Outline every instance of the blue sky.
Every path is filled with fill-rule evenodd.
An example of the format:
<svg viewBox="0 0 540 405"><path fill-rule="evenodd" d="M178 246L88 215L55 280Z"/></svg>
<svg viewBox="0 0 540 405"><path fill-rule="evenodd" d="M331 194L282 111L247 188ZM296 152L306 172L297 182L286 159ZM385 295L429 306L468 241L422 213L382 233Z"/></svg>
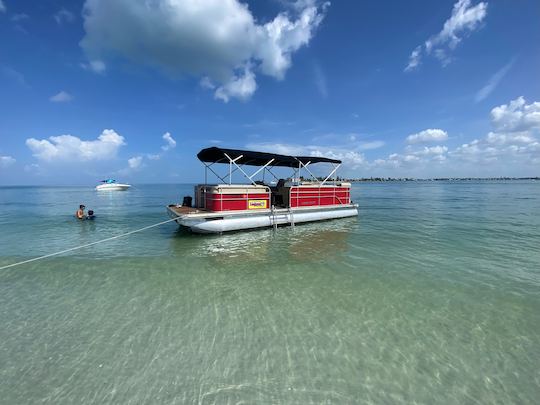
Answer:
<svg viewBox="0 0 540 405"><path fill-rule="evenodd" d="M344 160L341 175L359 177L382 176L404 177L469 176L540 176L540 3L532 0L513 2L499 0L326 2L313 0L286 1L192 0L137 1L133 0L42 1L0 0L0 184L90 184L109 176L136 183L159 182L198 182L204 173L195 156L201 148L213 145L296 154L328 156Z"/></svg>

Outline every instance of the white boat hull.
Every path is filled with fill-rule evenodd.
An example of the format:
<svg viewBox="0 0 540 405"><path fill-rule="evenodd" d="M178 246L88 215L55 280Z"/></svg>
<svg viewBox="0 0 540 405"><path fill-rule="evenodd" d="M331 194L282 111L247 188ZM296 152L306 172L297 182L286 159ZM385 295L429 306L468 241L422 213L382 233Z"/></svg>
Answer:
<svg viewBox="0 0 540 405"><path fill-rule="evenodd" d="M103 184L96 186L95 190L100 191L123 191L127 190L132 186L128 184L120 184L114 183L116 184Z"/></svg>
<svg viewBox="0 0 540 405"><path fill-rule="evenodd" d="M276 209L273 213L270 209L263 212L251 213L246 211L235 213L227 212L207 214L192 214L180 215L169 207L168 209L169 215L173 218L177 218L177 223L182 226L189 228L192 232L199 233L218 233L268 227L280 225L292 225L302 223L358 216L358 206L352 204L346 206L305 209L304 208L294 209Z"/></svg>

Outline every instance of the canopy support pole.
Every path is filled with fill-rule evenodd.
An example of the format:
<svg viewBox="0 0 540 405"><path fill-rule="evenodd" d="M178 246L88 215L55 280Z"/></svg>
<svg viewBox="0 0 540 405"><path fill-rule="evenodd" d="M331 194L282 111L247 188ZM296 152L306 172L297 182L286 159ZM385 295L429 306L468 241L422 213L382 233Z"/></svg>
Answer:
<svg viewBox="0 0 540 405"><path fill-rule="evenodd" d="M299 160L299 165L300 165L306 170L315 181L319 182L319 181L313 173L309 170L307 166L308 166L312 163L311 162L310 160L308 163L304 164Z"/></svg>
<svg viewBox="0 0 540 405"><path fill-rule="evenodd" d="M203 162L204 166L205 164L206 169L209 169L210 171L224 183L226 182L224 178L219 175L210 167L213 163L209 165ZM205 171L205 178L206 176L206 170ZM205 184L206 182L206 177L205 179Z"/></svg>
<svg viewBox="0 0 540 405"><path fill-rule="evenodd" d="M235 162L243 157L243 155L241 155L233 159L226 153L223 154L229 159L229 185L233 184L232 183L232 166L233 164L240 170L245 174L245 173Z"/></svg>
<svg viewBox="0 0 540 405"><path fill-rule="evenodd" d="M269 167L266 167L266 171L267 171L273 176L275 180L279 180L279 178L271 171Z"/></svg>
<svg viewBox="0 0 540 405"><path fill-rule="evenodd" d="M321 185L323 185L330 177L336 173L338 169L341 165L342 164L338 164L330 174L322 181ZM337 180L337 178L334 179L334 184L336 184Z"/></svg>
<svg viewBox="0 0 540 405"><path fill-rule="evenodd" d="M255 172L250 176L248 176L249 180L251 181L253 177L257 175L261 170L263 170L275 160L273 157L271 160Z"/></svg>
<svg viewBox="0 0 540 405"><path fill-rule="evenodd" d="M238 156L237 158L233 159L228 155L225 152L224 155L228 158L230 162L230 167L232 171L232 165L234 164L238 170L239 170L243 173L246 178L250 180L250 181L253 185L257 185L256 184L252 179L236 162L238 160L242 158L244 156L242 155ZM263 167L265 167L273 161L273 158L268 164ZM260 170L256 172L258 173Z"/></svg>

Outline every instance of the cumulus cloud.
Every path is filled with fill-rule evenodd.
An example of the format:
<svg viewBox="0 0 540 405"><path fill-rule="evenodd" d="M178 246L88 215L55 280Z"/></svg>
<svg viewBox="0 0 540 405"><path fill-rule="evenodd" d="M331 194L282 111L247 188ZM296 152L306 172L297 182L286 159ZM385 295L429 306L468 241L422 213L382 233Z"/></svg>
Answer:
<svg viewBox="0 0 540 405"><path fill-rule="evenodd" d="M439 145L438 146L428 147L425 146L420 149L415 149L409 145L403 154L395 153L390 154L387 158L381 159L377 159L370 163L370 168L390 168L394 169L415 167L423 165L424 166L434 162L439 164L447 160L448 147Z"/></svg>
<svg viewBox="0 0 540 405"><path fill-rule="evenodd" d="M484 135L455 147L451 147L443 144L448 138L447 132L441 129L428 129L406 137L407 146L401 151L386 154L382 157L368 159L362 151L385 145L381 141L360 142L356 134L339 135L331 133L313 137L308 145L282 143L252 143L245 146L250 149L290 155L315 156L324 156L342 160L345 175L356 177L385 176L402 177L505 176L536 176L540 167L540 102L528 103L522 96L507 103L496 107L491 110L492 131Z"/></svg>
<svg viewBox="0 0 540 405"><path fill-rule="evenodd" d="M111 129L105 129L97 139L89 141L84 141L77 137L70 135L51 136L47 139L38 140L34 138L30 138L26 140L26 144L37 159L47 162L78 161L91 161L111 159L115 157L120 147L125 145L124 137L120 135Z"/></svg>
<svg viewBox="0 0 540 405"><path fill-rule="evenodd" d="M229 81L216 89L215 94L215 98L223 101L228 102L231 97L234 97L244 101L250 98L255 91L257 86L254 73L250 69L246 67L241 75L232 77Z"/></svg>
<svg viewBox="0 0 540 405"><path fill-rule="evenodd" d="M75 21L75 15L71 12L64 8L62 8L53 16L58 25L60 25L64 23L71 23Z"/></svg>
<svg viewBox="0 0 540 405"><path fill-rule="evenodd" d="M441 129L427 129L417 133L409 135L406 139L407 143L412 144L420 143L437 142L445 141L449 138L447 132Z"/></svg>
<svg viewBox="0 0 540 405"><path fill-rule="evenodd" d="M274 19L262 25L257 22L246 4L236 0L188 0L184 1L158 0L144 2L128 0L87 0L84 7L84 27L86 34L80 43L90 61L102 60L111 55L119 55L134 62L155 67L173 76L186 75L203 78L208 87L214 87L215 98L226 101L232 98L247 99L257 90L256 73L261 73L281 80L291 65L293 53L309 43L322 20L328 3L321 3L316 0L297 2L294 7L277 15Z"/></svg>
<svg viewBox="0 0 540 405"><path fill-rule="evenodd" d="M412 152L413 155L420 156L432 156L443 155L448 152L448 148L446 146L442 146L438 145L439 146L427 147L423 147L422 149L415 151Z"/></svg>
<svg viewBox="0 0 540 405"><path fill-rule="evenodd" d="M5 168L9 166L10 166L16 162L16 161L17 160L10 156L0 156L0 167Z"/></svg>
<svg viewBox="0 0 540 405"><path fill-rule="evenodd" d="M492 121L495 131L490 132L484 137L461 145L452 152L452 156L463 161L485 164L498 162L503 163L540 163L540 143L536 136L540 127L540 102L527 103L522 96L505 104L501 105L492 109L491 114Z"/></svg>
<svg viewBox="0 0 540 405"><path fill-rule="evenodd" d="M427 55L433 54L444 65L448 64L451 60L450 54L457 46L461 42L462 38L478 29L487 14L487 2L481 2L474 6L471 5L471 0L458 0L454 5L450 18L445 22L441 31L437 34L432 36L423 44L418 46L412 51L407 65L404 71L411 71L417 68L421 64L421 60L424 54Z"/></svg>
<svg viewBox="0 0 540 405"><path fill-rule="evenodd" d="M536 175L540 162L540 143L537 136L540 126L540 102L528 104L522 96L512 101L492 109L491 114L494 130L483 136L461 145L451 150L446 146L439 145L418 147L415 142L407 146L404 153L394 153L383 159L378 159L367 165L371 170L384 169L392 169L399 176L416 169L425 174L437 172L452 176L458 173L465 176L478 175ZM412 139L425 139L424 135Z"/></svg>
<svg viewBox="0 0 540 405"><path fill-rule="evenodd" d="M477 164L494 164L507 165L511 163L527 164L540 163L540 144L535 138L531 138L531 142L525 142L521 141L515 142L508 140L501 143L494 143L489 135L481 139L476 139L468 143L463 144L450 153L454 159ZM501 165L498 169L502 170L505 168Z"/></svg>
<svg viewBox="0 0 540 405"><path fill-rule="evenodd" d="M73 96L67 92L66 92L62 90L58 93L50 97L49 100L52 102L62 103L63 102L68 102L72 100L73 98Z"/></svg>
<svg viewBox="0 0 540 405"><path fill-rule="evenodd" d="M135 170L141 167L142 161L143 161L143 157L141 156L136 156L138 157L133 157L129 159L128 160L128 164L130 169Z"/></svg>
<svg viewBox="0 0 540 405"><path fill-rule="evenodd" d="M498 131L525 131L540 128L540 102L534 102L527 105L525 100L522 96L517 98L509 103L501 105L492 109L491 114L493 124Z"/></svg>
<svg viewBox="0 0 540 405"><path fill-rule="evenodd" d="M147 153L137 157L134 157L128 160L129 169L136 169L144 167L143 160L145 159L153 161L159 160L164 156L166 152L176 147L177 143L170 133L171 132L167 132L163 134L162 139L167 143L161 147L162 153ZM123 174L127 174L126 170Z"/></svg>
<svg viewBox="0 0 540 405"><path fill-rule="evenodd" d="M176 147L176 142L174 138L172 138L171 134L168 132L166 132L162 137L166 142L167 144L163 146L162 145L162 150L165 151Z"/></svg>
<svg viewBox="0 0 540 405"><path fill-rule="evenodd" d="M491 77L484 87L483 87L476 93L475 98L475 102L479 102L483 100L489 96L493 92L503 79L514 64L515 60L513 59L508 63L504 66Z"/></svg>

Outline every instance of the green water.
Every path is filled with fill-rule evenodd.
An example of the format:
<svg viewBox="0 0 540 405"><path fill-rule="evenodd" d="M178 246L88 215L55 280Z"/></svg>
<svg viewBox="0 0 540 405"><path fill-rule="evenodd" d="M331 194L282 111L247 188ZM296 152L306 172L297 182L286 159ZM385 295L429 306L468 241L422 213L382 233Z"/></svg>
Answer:
<svg viewBox="0 0 540 405"><path fill-rule="evenodd" d="M173 224L58 257L0 271L0 402L8 404L156 404L242 404L472 403L538 403L540 389L540 182L425 183L355 184L352 198L361 205L359 218L269 230L214 236L199 236L178 232ZM191 186L141 186L124 193L100 194L88 188L0 188L0 266L110 236L166 219L164 205L190 192ZM81 201L97 212L96 222L79 223L71 217Z"/></svg>

